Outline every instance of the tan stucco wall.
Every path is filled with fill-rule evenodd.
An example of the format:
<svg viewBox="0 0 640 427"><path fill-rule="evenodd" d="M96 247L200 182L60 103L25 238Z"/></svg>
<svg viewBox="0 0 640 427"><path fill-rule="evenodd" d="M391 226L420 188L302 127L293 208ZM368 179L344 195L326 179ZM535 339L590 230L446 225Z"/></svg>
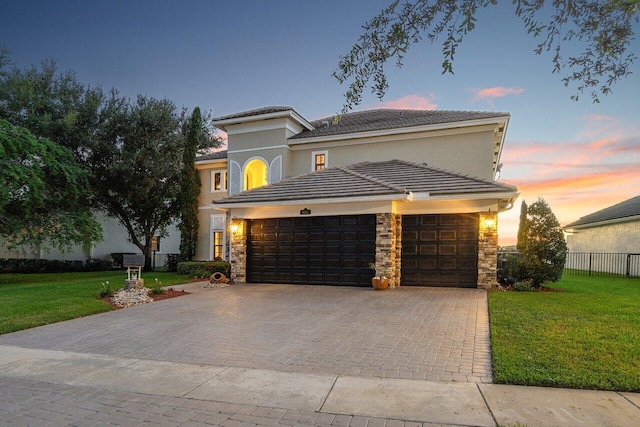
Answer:
<svg viewBox="0 0 640 427"><path fill-rule="evenodd" d="M430 166L453 171L489 180L493 180L493 156L494 136L493 127L484 126L467 129L462 133L453 134L452 131L439 131L423 133L418 136L399 135L392 138L382 137L365 138L345 143L325 143L294 145L294 153L292 167L286 176L292 176L311 172L312 152L328 150L328 167L345 166L366 161L381 161L397 159L418 163L426 163Z"/></svg>
<svg viewBox="0 0 640 427"><path fill-rule="evenodd" d="M575 230L574 233L567 236L567 245L570 252L614 253L640 253L640 221L633 221Z"/></svg>
<svg viewBox="0 0 640 427"><path fill-rule="evenodd" d="M258 130L251 132L232 134L228 135L229 141L229 155L235 158L242 158L242 153L238 153L238 151L261 149L268 147L273 147L287 144L287 136L286 129L283 128L279 129Z"/></svg>
<svg viewBox="0 0 640 427"><path fill-rule="evenodd" d="M212 172L227 172L227 160L221 159L207 163L195 165L200 174L201 182L201 186L198 201L198 219L199 223L198 232L198 238L195 257L196 260L210 260L212 249L212 236L211 221L212 215L226 215L225 211L218 209L214 209L212 205L213 200L222 198L227 195L226 189L217 191L212 189Z"/></svg>

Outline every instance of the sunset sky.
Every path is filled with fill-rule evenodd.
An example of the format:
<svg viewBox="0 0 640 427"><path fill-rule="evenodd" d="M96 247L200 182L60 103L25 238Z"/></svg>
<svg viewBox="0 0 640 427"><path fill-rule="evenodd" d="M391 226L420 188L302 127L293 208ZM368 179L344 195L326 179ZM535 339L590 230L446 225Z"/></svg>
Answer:
<svg viewBox="0 0 640 427"><path fill-rule="evenodd" d="M331 77L341 54L346 54L357 39L363 24L392 0L333 0L135 1L20 1L0 0L0 43L12 51L12 59L21 68L53 58L61 70L73 70L82 83L118 89L121 94L134 97L138 94L171 99L177 106L191 109L197 105L217 116L270 105L289 105L311 120L335 114L342 109L344 87ZM500 215L499 231L501 245L514 244L521 201L533 202L539 197L545 198L562 224L640 194L640 66L634 65L633 75L613 88L613 93L594 105L586 93L578 103L570 99L576 88L563 86L561 74L552 74L551 52L538 56L533 53L538 41L527 35L521 22L514 14L511 1L479 12L477 25L455 54L454 75L442 75L440 47L425 42L410 49L400 70L390 63L387 69L391 87L383 103L368 93L358 109L381 108L405 108L502 111L512 114L502 158L503 167L500 181L518 186L521 196L513 209ZM569 44L563 55L569 56L575 47ZM640 54L640 44L636 39L632 48Z"/></svg>

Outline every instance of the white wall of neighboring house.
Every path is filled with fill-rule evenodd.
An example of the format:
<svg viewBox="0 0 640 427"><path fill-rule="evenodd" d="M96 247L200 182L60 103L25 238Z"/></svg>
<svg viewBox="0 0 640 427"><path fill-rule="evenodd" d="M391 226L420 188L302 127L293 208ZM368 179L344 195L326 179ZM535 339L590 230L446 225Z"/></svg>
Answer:
<svg viewBox="0 0 640 427"><path fill-rule="evenodd" d="M103 240L87 251L83 249L81 245L73 245L68 252L63 252L56 249L39 249L33 246L23 246L9 251L3 243L0 247L0 258L43 259L73 261L85 261L90 258L111 261L111 253L120 252L140 253L139 249L130 241L126 230L117 219L106 216L104 213L98 212L95 217L102 226L103 232ZM179 253L180 239L180 234L176 223L167 228L167 236L160 239L160 250L156 252L156 266L164 266L167 254Z"/></svg>
<svg viewBox="0 0 640 427"><path fill-rule="evenodd" d="M612 253L640 253L640 220L623 222L592 227L575 229L575 231L567 236L567 245L570 252Z"/></svg>

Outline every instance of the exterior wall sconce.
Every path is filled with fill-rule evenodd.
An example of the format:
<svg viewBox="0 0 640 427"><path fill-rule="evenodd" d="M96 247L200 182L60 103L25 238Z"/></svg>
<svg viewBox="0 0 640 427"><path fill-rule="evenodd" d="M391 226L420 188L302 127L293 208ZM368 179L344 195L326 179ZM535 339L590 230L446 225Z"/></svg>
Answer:
<svg viewBox="0 0 640 427"><path fill-rule="evenodd" d="M485 223L486 228L490 229L494 227L496 222L492 215L491 209L490 208L484 220L484 225Z"/></svg>
<svg viewBox="0 0 640 427"><path fill-rule="evenodd" d="M234 237L237 237L238 234L240 229L240 222L241 222L237 217L233 217L231 221L231 225L230 228L232 233Z"/></svg>

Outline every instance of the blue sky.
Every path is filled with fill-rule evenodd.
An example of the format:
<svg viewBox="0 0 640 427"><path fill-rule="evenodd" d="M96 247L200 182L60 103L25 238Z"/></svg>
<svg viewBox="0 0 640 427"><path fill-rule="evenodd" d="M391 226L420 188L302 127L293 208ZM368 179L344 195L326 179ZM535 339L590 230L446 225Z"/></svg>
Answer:
<svg viewBox="0 0 640 427"><path fill-rule="evenodd" d="M61 70L73 70L82 83L118 89L121 94L134 97L138 94L170 99L179 107L200 107L218 116L269 105L290 105L309 120L334 114L342 109L344 88L331 77L341 54L345 54L357 39L363 24L392 0L332 0L136 1L17 1L0 0L0 43L9 48L19 68L39 63L46 58L55 60ZM454 64L455 75L441 75L440 47L425 42L410 49L400 70L388 64L390 87L383 104L368 93L359 109L383 107L505 111L512 114L502 160L504 164L501 181L518 185L522 195L515 208L499 216L501 243L511 244L516 234L520 199L532 203L539 196L547 200L562 224L640 194L640 70L634 65L634 75L614 87L613 94L601 99L601 104L592 104L587 94L577 103L569 99L575 92L561 83L561 75L552 74L551 54L535 55L536 40L526 34L510 2L480 12L476 29L469 34L457 53ZM634 41L635 52L640 52L640 43Z"/></svg>

